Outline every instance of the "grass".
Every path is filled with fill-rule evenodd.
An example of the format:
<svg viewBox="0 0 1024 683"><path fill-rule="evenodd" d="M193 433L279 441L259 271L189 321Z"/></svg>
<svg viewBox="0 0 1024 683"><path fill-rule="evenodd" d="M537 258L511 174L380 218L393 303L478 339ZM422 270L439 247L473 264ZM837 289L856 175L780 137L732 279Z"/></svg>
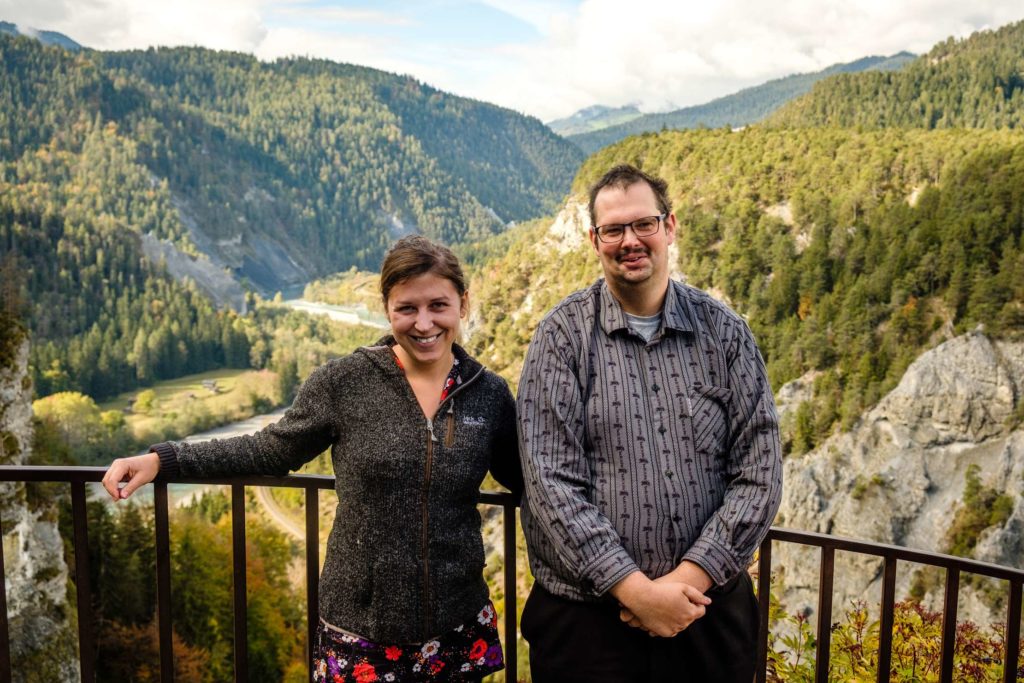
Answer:
<svg viewBox="0 0 1024 683"><path fill-rule="evenodd" d="M149 387L124 393L100 405L101 410L124 410L144 392L152 392L151 408L125 414L126 427L132 436L143 441L164 438L170 428L180 436L248 418L255 414L268 411L280 404L276 374L266 370L221 369L159 382ZM217 389L215 393L203 385L203 381L215 381Z"/></svg>

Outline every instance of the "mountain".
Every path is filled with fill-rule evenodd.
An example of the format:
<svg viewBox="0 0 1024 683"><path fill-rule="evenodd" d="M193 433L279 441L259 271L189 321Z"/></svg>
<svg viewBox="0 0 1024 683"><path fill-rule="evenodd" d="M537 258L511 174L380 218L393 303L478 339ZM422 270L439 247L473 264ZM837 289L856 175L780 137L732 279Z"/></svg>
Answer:
<svg viewBox="0 0 1024 683"><path fill-rule="evenodd" d="M1024 121L1024 21L995 30L977 32L962 40L950 38L938 44L928 53L896 72L849 74L818 83L810 92L776 112L766 123L778 127L829 126L944 128L1019 128Z"/></svg>
<svg viewBox="0 0 1024 683"><path fill-rule="evenodd" d="M20 35L35 39L44 45L55 46L74 51L83 49L83 46L62 33L50 31L39 31L35 29L29 29L25 30L18 26L12 23L4 21L0 21L0 34L4 34L15 36Z"/></svg>
<svg viewBox="0 0 1024 683"><path fill-rule="evenodd" d="M804 129L793 131L753 127L734 132L725 129L680 131L630 138L587 159L573 184L574 196L556 220L521 226L497 239L506 255L482 260L474 295L480 310L474 326L474 349L490 364L514 380L524 348L539 318L564 295L599 276L599 269L586 240L585 189L614 163L631 162L667 179L679 224L677 270L690 282L726 300L748 319L764 354L774 388L816 370L811 406L787 426L786 445L794 454L812 449L836 429L847 429L899 381L909 364L927 349L982 322L994 336L1013 336L1024 322L1024 253L1020 244L1024 214L1024 140L1010 131L949 131Z"/></svg>
<svg viewBox="0 0 1024 683"><path fill-rule="evenodd" d="M1024 384L1024 343L993 340L978 331L954 338L925 353L910 366L898 384L847 433L834 435L806 455L786 459L784 477L786 484L777 523L784 526L937 552L950 552L1001 565L1019 567L1024 559L1024 441L1019 400ZM790 544L778 544L775 560L788 609L810 614L817 605L818 574L817 563L802 561L802 549ZM834 603L844 612L855 599L874 604L881 592L881 561L859 555L846 561L836 576ZM1000 623L1005 616L1005 609L994 610L984 583L971 576L962 586L958 617L981 624ZM898 572L897 597L910 595L924 600L929 609L942 610L943 593L941 578L907 568Z"/></svg>
<svg viewBox="0 0 1024 683"><path fill-rule="evenodd" d="M484 103L453 97L413 80L370 69L315 60L292 59L266 64L245 55L196 49L166 49L118 53L61 50L25 37L0 34L0 258L12 260L31 338L31 379L39 396L71 389L98 399L158 380L219 367L266 366L272 336L243 314L248 304L241 283L266 294L353 266L377 269L385 249L399 235L416 231L452 244L500 232L510 223L548 212L563 197L582 155L536 120Z"/></svg>
<svg viewBox="0 0 1024 683"><path fill-rule="evenodd" d="M849 63L833 65L819 72L793 75L773 80L761 85L745 89L705 104L658 114L646 114L625 123L595 131L568 135L568 139L589 154L631 135L657 131L700 127L715 128L724 126L737 127L760 121L786 102L809 91L815 83L836 74L871 71L885 73L902 69L915 56L905 51L888 57L874 56L860 59Z"/></svg>
<svg viewBox="0 0 1024 683"><path fill-rule="evenodd" d="M267 293L351 266L374 268L395 236L417 231L453 244L499 232L508 224L551 211L567 189L582 154L538 121L486 103L451 96L409 78L357 66L307 59L285 59L266 64L246 55L193 48L74 53L44 49L39 42L0 34L0 160L13 165L47 147L59 154L77 154L85 124L112 125L108 140L124 141L125 162L142 167L170 208L155 236L170 241L185 253L204 253L216 268L229 267L238 278Z"/></svg>
<svg viewBox="0 0 1024 683"><path fill-rule="evenodd" d="M594 105L578 111L568 117L548 122L548 127L556 133L562 136L581 134L625 123L643 115L634 105L615 108L598 105Z"/></svg>

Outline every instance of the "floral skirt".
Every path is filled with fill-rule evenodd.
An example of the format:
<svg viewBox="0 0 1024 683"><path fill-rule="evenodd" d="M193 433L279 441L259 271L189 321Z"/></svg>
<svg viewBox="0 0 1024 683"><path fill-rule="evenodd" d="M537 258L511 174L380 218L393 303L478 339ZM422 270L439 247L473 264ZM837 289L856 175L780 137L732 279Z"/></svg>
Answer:
<svg viewBox="0 0 1024 683"><path fill-rule="evenodd" d="M497 630L495 611L492 603L488 602L472 620L433 640L415 644L375 643L331 626L321 620L318 633L313 680L318 683L445 682L474 681L504 667L503 653Z"/></svg>

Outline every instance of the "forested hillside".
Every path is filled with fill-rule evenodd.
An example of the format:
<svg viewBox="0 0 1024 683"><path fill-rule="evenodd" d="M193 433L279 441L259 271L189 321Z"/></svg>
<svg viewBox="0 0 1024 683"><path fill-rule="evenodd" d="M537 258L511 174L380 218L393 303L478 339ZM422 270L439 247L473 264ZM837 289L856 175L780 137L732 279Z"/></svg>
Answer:
<svg viewBox="0 0 1024 683"><path fill-rule="evenodd" d="M360 67L297 58L264 64L248 56L197 49L167 49L123 53L71 52L0 32L0 255L11 261L9 290L26 303L15 313L25 319L33 340L31 370L37 396L73 389L101 399L150 382L219 367L264 366L275 349L252 351L253 343L274 338L274 331L228 310L219 310L195 284L173 277L140 238L163 241L214 272L228 266L237 277L266 292L356 265L376 268L387 245L399 234L418 231L451 244L501 231L507 223L552 210L568 188L580 153L537 121L491 105L450 96L410 79Z"/></svg>
<svg viewBox="0 0 1024 683"><path fill-rule="evenodd" d="M769 125L781 127L817 126L822 125L873 128L889 127L936 128L1019 128L1024 120L1024 21L992 31L978 32L963 40L949 38L899 72L847 74L818 83L811 92L781 109L768 120Z"/></svg>
<svg viewBox="0 0 1024 683"><path fill-rule="evenodd" d="M185 48L113 53L62 51L29 39L0 35L0 159L12 163L49 146L64 152L75 142L66 132L87 122L111 123L133 149L127 160L145 167L154 184L162 184L181 218L192 230L192 238L265 291L351 266L374 267L393 236L415 230L451 243L499 232L507 221L527 219L552 209L564 194L582 155L535 120L488 104L450 96L414 80L360 67L301 58L264 63L246 55ZM270 250L287 254L292 274L271 267Z"/></svg>
<svg viewBox="0 0 1024 683"><path fill-rule="evenodd" d="M1024 222L1024 136L1012 131L857 131L834 129L787 131L750 128L742 131L682 131L632 138L589 158L573 185L578 194L614 163L631 162L667 179L680 227L678 268L691 284L714 291L748 318L765 354L773 387L815 370L815 410L804 416L789 436L793 450L806 450L840 424L848 426L898 380L911 361L945 335L983 324L992 335L1017 336L1024 324L1024 256L1021 239ZM484 266L476 295L483 316L475 348L497 367L515 377L523 348L541 315L561 297L600 274L590 246L581 238L586 224L582 218L572 227L526 226L498 239L511 253Z"/></svg>
<svg viewBox="0 0 1024 683"><path fill-rule="evenodd" d="M725 126L738 127L760 121L787 102L807 92L816 83L835 74L865 72L888 72L900 70L915 57L909 53L902 52L888 57L866 57L853 62L833 65L819 72L792 75L767 82L703 104L664 113L646 114L621 124L567 136L570 140L586 153L590 154L629 136L650 132L701 127L714 128Z"/></svg>

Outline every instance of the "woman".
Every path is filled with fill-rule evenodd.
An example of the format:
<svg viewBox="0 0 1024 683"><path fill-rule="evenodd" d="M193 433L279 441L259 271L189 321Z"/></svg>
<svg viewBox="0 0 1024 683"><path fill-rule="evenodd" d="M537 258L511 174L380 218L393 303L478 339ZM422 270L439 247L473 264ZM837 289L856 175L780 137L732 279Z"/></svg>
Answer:
<svg viewBox="0 0 1024 683"><path fill-rule="evenodd" d="M381 293L393 334L348 356L327 362L311 374L282 420L253 435L201 443L160 443L147 454L114 460L102 482L114 500L124 499L157 476L214 477L256 473L279 474L295 469L331 446L339 502L321 577L315 681L474 681L504 666L494 612L482 574L484 555L477 504L479 487L489 467L498 481L518 494L521 488L513 398L505 382L484 368L455 343L468 308L468 290L459 263L450 250L419 236L403 238L390 249L381 268Z"/></svg>

